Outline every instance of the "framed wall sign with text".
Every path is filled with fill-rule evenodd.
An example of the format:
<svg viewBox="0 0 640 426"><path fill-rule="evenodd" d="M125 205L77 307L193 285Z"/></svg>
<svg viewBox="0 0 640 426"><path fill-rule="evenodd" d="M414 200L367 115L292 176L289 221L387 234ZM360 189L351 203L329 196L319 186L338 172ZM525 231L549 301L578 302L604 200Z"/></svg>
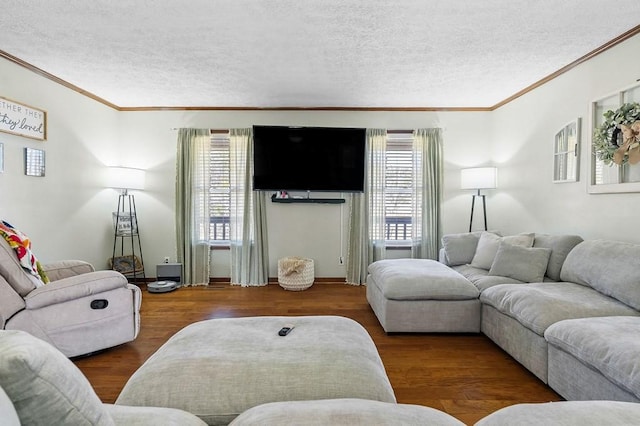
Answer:
<svg viewBox="0 0 640 426"><path fill-rule="evenodd" d="M43 141L46 140L46 112L42 110L23 104L1 97L0 98L0 131L7 133Z"/></svg>

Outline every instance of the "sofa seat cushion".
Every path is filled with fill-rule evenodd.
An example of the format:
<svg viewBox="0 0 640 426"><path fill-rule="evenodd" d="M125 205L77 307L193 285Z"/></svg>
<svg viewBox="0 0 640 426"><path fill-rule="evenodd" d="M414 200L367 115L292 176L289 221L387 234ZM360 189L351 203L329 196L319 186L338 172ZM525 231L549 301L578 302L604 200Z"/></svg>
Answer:
<svg viewBox="0 0 640 426"><path fill-rule="evenodd" d="M466 278L478 288L481 292L490 287L501 284L518 284L523 282L513 278L500 276L489 275L489 271L484 269L474 267L470 265L460 265L451 267Z"/></svg>
<svg viewBox="0 0 640 426"><path fill-rule="evenodd" d="M574 283L560 282L558 283L511 284L498 285L487 289L481 293L480 301L484 304L491 306L500 312L516 320L529 329L541 336L550 325L566 319L606 316L638 316L640 313L618 301L599 293L591 288Z"/></svg>
<svg viewBox="0 0 640 426"><path fill-rule="evenodd" d="M247 410L230 423L230 426L297 426L301 425L310 426L339 425L361 426L382 425L425 425L460 426L464 424L451 415L430 407L406 404L399 404L368 400L356 399L329 399L325 400L279 402L263 404Z"/></svg>
<svg viewBox="0 0 640 426"><path fill-rule="evenodd" d="M465 300L478 298L479 292L473 284L459 273L447 266L434 260L422 259L387 259L373 262L367 270L379 287L385 298L395 300Z"/></svg>
<svg viewBox="0 0 640 426"><path fill-rule="evenodd" d="M552 345L568 353L586 365L600 373L612 382L633 394L640 397L640 341L640 317L620 317L612 316L609 317L585 318L562 321L552 325L544 332L545 339Z"/></svg>

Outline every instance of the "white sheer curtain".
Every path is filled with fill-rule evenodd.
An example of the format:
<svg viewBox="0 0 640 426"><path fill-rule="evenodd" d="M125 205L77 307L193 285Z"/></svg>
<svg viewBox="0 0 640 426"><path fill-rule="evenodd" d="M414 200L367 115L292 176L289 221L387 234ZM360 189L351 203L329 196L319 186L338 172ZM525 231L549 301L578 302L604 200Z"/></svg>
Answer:
<svg viewBox="0 0 640 426"><path fill-rule="evenodd" d="M413 223L411 239L412 243L411 254L413 258L438 259L439 244L442 236L442 219L441 214L443 175L443 163L442 130L437 128L418 129L413 132L413 156L414 166L412 208L412 217Z"/></svg>
<svg viewBox="0 0 640 426"><path fill-rule="evenodd" d="M376 260L383 259L385 254L385 209L384 205L385 167L387 133L385 129L367 129L366 138L365 161L365 187L363 193L353 193L349 199L349 223L348 246L346 269L346 283L354 285L360 285L366 282L368 264Z"/></svg>
<svg viewBox="0 0 640 426"><path fill-rule="evenodd" d="M231 284L245 286L259 286L268 284L268 244L266 220L266 196L264 191L253 191L252 184L253 162L253 144L252 129L230 129L230 181L231 193L230 216L231 280Z"/></svg>
<svg viewBox="0 0 640 426"><path fill-rule="evenodd" d="M177 259L183 266L182 285L208 285L210 272L209 229L210 216L209 211L209 193L208 188L209 178L208 155L211 137L209 129L188 129L184 128L178 130L176 170L176 225Z"/></svg>

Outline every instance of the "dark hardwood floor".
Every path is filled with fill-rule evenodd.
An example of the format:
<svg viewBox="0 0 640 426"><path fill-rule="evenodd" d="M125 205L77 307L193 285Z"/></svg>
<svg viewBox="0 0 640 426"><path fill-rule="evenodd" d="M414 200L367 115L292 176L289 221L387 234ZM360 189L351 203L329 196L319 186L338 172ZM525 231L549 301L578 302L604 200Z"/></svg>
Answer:
<svg viewBox="0 0 640 426"><path fill-rule="evenodd" d="M500 408L517 403L558 401L563 399L482 334L385 334L365 298L365 287L359 287L321 282L306 290L298 292L286 291L276 284L260 287L243 288L226 284L213 284L208 287L182 288L170 293L154 294L143 291L140 334L135 341L88 356L74 359L74 363L84 372L103 402L113 403L127 380L138 367L172 335L190 323L213 318L267 315L340 315L354 319L366 328L376 344L399 403L416 404L432 407L447 412L467 424L471 424Z"/></svg>

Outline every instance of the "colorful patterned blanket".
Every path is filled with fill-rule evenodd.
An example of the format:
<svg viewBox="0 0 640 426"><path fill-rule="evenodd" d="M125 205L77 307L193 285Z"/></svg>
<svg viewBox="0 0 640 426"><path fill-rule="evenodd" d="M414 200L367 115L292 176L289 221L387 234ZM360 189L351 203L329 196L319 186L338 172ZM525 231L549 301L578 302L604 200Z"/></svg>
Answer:
<svg viewBox="0 0 640 426"><path fill-rule="evenodd" d="M0 234L15 251L20 265L32 275L33 275L45 284L49 282L48 278L40 263L31 250L31 242L29 238L21 232L5 221L0 221Z"/></svg>

